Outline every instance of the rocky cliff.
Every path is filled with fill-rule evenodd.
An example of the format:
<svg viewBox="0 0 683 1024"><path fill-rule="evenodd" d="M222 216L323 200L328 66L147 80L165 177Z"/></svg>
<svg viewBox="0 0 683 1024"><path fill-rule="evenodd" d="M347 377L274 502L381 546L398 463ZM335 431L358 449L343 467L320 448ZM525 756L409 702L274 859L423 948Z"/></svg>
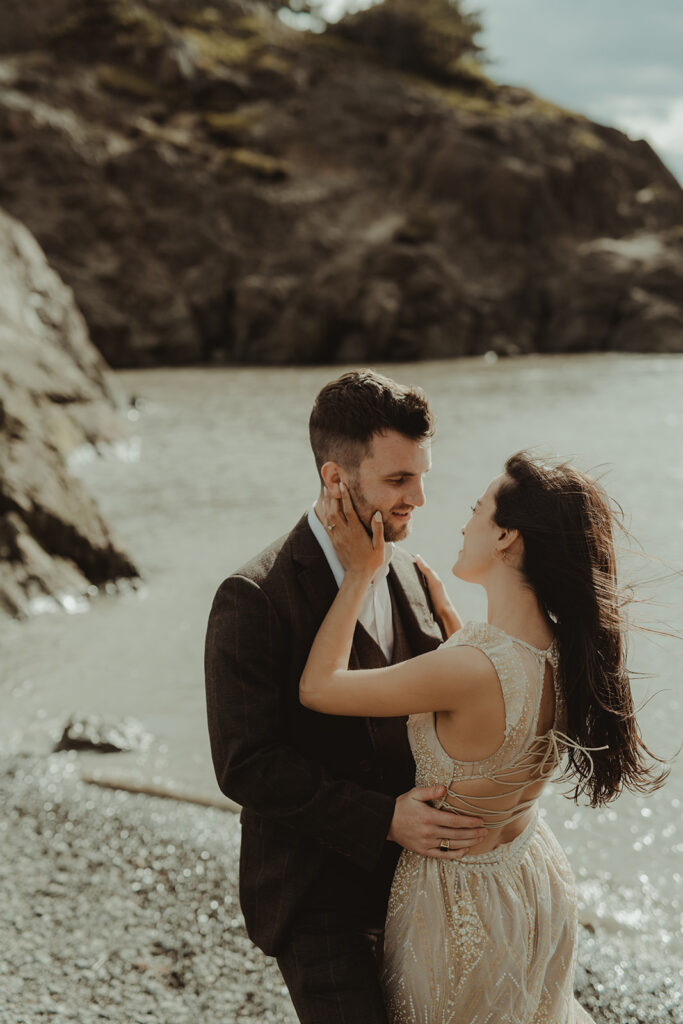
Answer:
<svg viewBox="0 0 683 1024"><path fill-rule="evenodd" d="M80 446L115 440L122 434L116 396L107 377L103 359L88 339L86 326L70 291L50 268L34 237L20 224L0 211L0 472L0 611L22 616L47 597L72 600L109 581L138 575L131 561L114 540L90 496L67 469L67 456Z"/></svg>
<svg viewBox="0 0 683 1024"><path fill-rule="evenodd" d="M381 39L356 19L318 35L290 30L259 5L224 0L208 5L179 0L64 0L27 6L8 0L0 17L4 53L0 65L0 203L31 228L61 276L72 287L96 345L113 366L216 360L257 363L413 359L475 354L596 350L683 351L683 191L649 146L519 90L495 84L472 63L445 77L415 63L388 60Z"/></svg>

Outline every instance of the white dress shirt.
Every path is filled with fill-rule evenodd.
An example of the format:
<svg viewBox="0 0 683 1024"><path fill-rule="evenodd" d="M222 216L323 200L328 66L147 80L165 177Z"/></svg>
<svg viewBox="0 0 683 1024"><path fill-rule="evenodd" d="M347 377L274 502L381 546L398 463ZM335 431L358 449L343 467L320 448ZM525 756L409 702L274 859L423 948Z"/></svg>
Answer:
<svg viewBox="0 0 683 1024"><path fill-rule="evenodd" d="M385 545L385 564L378 569L363 600L358 619L369 634L378 644L388 661L391 662L394 640L391 602L387 579L390 563L394 549L394 544L390 542ZM315 506L311 506L308 516L308 523L316 539L319 543L325 555L338 587L344 578L345 571L337 555L328 532L316 514Z"/></svg>

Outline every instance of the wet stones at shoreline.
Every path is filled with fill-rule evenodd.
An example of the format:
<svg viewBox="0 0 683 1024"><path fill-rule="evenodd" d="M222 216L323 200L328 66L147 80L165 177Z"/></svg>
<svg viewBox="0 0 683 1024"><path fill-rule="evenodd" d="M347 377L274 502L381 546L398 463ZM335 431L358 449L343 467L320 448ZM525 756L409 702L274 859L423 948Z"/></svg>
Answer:
<svg viewBox="0 0 683 1024"><path fill-rule="evenodd" d="M41 1021L129 1024L184 1024L196 1018L207 1024L296 1024L277 966L253 947L246 935L238 903L237 882L239 823L237 815L177 802L86 785L77 778L77 756L63 752L44 760L20 756L0 760L0 800L5 811L0 821L0 904L3 908L4 953L0 960L0 1024L37 1024ZM606 934L582 931L577 982L578 995L599 1024L683 1024L683 1005L670 965L633 960Z"/></svg>

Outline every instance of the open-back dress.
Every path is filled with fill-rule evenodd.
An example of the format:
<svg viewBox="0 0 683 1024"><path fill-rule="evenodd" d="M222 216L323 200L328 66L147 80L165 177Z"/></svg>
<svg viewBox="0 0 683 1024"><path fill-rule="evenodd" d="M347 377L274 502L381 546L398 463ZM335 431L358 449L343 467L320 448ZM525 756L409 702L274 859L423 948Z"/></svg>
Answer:
<svg viewBox="0 0 683 1024"><path fill-rule="evenodd" d="M489 624L468 624L446 642L479 648L490 660L498 675L505 706L505 734L501 747L485 759L468 763L449 757L437 738L435 713L411 715L407 727L416 764L416 786L446 785L448 791L438 807L481 816L488 826L496 829L525 814L529 821L514 839L490 851L447 861L403 850L394 877L386 923L383 980L390 1024L590 1024L592 1019L574 998L573 987L577 937L577 913L574 879L566 858L550 828L539 818L535 800L525 800L511 809L501 809L500 789L513 795L556 772L563 749L573 742L560 731L564 712L557 680L557 652L554 644L543 652ZM555 695L554 727L539 737L537 731L547 662L551 665ZM465 780L491 780L499 792L498 799L474 798L457 790Z"/></svg>

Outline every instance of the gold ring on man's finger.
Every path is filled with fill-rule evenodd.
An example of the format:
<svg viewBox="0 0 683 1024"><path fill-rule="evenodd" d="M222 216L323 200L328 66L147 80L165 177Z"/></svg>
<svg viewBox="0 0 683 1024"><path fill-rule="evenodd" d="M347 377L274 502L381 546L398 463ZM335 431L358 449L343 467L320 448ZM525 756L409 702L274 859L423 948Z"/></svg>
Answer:
<svg viewBox="0 0 683 1024"><path fill-rule="evenodd" d="M440 842L440 849L444 851L450 850L450 840L446 838L442 838Z"/></svg>

